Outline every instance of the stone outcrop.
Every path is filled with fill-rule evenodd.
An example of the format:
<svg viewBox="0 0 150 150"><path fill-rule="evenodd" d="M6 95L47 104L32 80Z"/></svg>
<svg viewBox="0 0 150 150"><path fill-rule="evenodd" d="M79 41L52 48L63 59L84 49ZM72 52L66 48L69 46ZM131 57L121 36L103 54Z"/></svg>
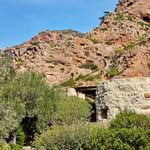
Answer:
<svg viewBox="0 0 150 150"><path fill-rule="evenodd" d="M150 77L146 77L142 78L134 78L118 79L114 79L100 82L97 86L96 101L97 116L97 120L98 122L102 122L113 119L121 110L128 109L136 111L138 113L147 114L145 115L150 115Z"/></svg>
<svg viewBox="0 0 150 150"><path fill-rule="evenodd" d="M117 8L116 7L116 12L122 13L126 13L130 15L131 16L132 16L137 19L139 19L139 18L145 21L146 22L150 23L150 4L149 0L120 0L120 2Z"/></svg>

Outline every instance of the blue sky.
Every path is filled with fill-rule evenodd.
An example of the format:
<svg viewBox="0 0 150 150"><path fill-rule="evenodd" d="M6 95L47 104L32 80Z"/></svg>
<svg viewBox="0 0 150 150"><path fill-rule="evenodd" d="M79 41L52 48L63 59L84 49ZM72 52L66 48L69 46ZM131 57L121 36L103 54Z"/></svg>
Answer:
<svg viewBox="0 0 150 150"><path fill-rule="evenodd" d="M98 18L103 15L103 11L108 11L112 12L116 6L119 0L0 0L0 49L21 44L22 43L29 40L36 35L41 31L46 30L58 30L71 29L79 31L85 33L91 31L95 27L99 26L100 21Z"/></svg>

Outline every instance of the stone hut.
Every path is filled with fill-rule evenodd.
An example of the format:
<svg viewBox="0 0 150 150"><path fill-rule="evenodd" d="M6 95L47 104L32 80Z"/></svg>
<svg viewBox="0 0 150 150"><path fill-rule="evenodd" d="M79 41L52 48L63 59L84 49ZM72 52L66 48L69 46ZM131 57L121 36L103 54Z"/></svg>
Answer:
<svg viewBox="0 0 150 150"><path fill-rule="evenodd" d="M98 83L96 93L96 103L97 121L100 122L104 122L113 119L120 111L125 109L125 108L133 110L135 110L135 112L144 114L149 115L150 115L150 77L143 77L141 78L132 78L116 79L108 80Z"/></svg>

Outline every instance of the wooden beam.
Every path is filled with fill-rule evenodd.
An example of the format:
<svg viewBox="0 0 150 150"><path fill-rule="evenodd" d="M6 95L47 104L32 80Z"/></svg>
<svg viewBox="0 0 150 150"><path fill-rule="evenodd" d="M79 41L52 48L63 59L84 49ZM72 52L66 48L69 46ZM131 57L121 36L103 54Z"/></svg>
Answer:
<svg viewBox="0 0 150 150"><path fill-rule="evenodd" d="M144 96L146 98L150 98L150 93L145 93Z"/></svg>
<svg viewBox="0 0 150 150"><path fill-rule="evenodd" d="M91 98L86 96L86 97L89 101L94 102L95 100Z"/></svg>

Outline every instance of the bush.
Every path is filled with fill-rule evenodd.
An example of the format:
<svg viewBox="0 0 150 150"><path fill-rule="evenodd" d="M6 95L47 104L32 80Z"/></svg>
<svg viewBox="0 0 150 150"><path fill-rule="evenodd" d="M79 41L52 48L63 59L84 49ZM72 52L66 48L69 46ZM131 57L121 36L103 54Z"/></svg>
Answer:
<svg viewBox="0 0 150 150"><path fill-rule="evenodd" d="M120 20L124 19L125 16L122 14L117 14L117 17L114 18L114 20Z"/></svg>
<svg viewBox="0 0 150 150"><path fill-rule="evenodd" d="M88 38L86 39L91 40L89 41L93 42L93 44L97 44L101 42L100 41L96 39Z"/></svg>
<svg viewBox="0 0 150 150"><path fill-rule="evenodd" d="M135 22L131 16L126 16L129 21L131 21Z"/></svg>
<svg viewBox="0 0 150 150"><path fill-rule="evenodd" d="M129 44L123 48L125 49L123 50L128 50L132 48L137 45L135 41L129 41Z"/></svg>
<svg viewBox="0 0 150 150"><path fill-rule="evenodd" d="M149 62L148 61L147 65L150 70L150 59Z"/></svg>
<svg viewBox="0 0 150 150"><path fill-rule="evenodd" d="M20 125L17 129L15 135L16 133L16 141L18 145L23 146L25 141L25 134L23 130L23 127L21 126Z"/></svg>
<svg viewBox="0 0 150 150"><path fill-rule="evenodd" d="M32 43L32 45L38 46L40 43L41 42L36 42Z"/></svg>
<svg viewBox="0 0 150 150"><path fill-rule="evenodd" d="M5 142L0 141L0 150L11 150L11 149L10 145Z"/></svg>
<svg viewBox="0 0 150 150"><path fill-rule="evenodd" d="M93 129L89 139L85 142L88 142L84 144L84 150L122 150L148 150L150 147L150 141L149 143L150 134L149 136L150 131L142 128L136 128L135 126L135 128L115 130L115 129L98 128L94 128L96 129L94 131Z"/></svg>
<svg viewBox="0 0 150 150"><path fill-rule="evenodd" d="M143 22L137 22L139 25L144 26L150 27L150 24L147 24Z"/></svg>
<svg viewBox="0 0 150 150"><path fill-rule="evenodd" d="M82 64L78 67L82 68L94 70L98 69L98 66L94 64L90 63L85 63L83 64Z"/></svg>
<svg viewBox="0 0 150 150"><path fill-rule="evenodd" d="M11 149L12 150L22 150L22 146L17 144L12 144L10 145Z"/></svg>
<svg viewBox="0 0 150 150"><path fill-rule="evenodd" d="M101 31L107 31L109 29L107 28L100 28Z"/></svg>
<svg viewBox="0 0 150 150"><path fill-rule="evenodd" d="M105 44L110 45L112 45L112 42L110 41L106 41Z"/></svg>
<svg viewBox="0 0 150 150"><path fill-rule="evenodd" d="M36 137L35 140L34 145L36 150L42 149L41 150L47 149L52 150L77 150L82 149L83 145L87 142L85 141L89 141L90 135L94 127L88 124L83 124L85 125L71 126L57 126L52 128L52 129L42 133L42 134Z"/></svg>
<svg viewBox="0 0 150 150"><path fill-rule="evenodd" d="M90 75L83 75L81 74L75 79L76 81L83 80L89 76Z"/></svg>
<svg viewBox="0 0 150 150"><path fill-rule="evenodd" d="M98 66L93 64L90 69L93 70L97 70L98 68Z"/></svg>
<svg viewBox="0 0 150 150"><path fill-rule="evenodd" d="M148 37L144 35L139 35L139 39L142 41L147 41L148 39Z"/></svg>
<svg viewBox="0 0 150 150"><path fill-rule="evenodd" d="M76 81L71 78L71 79L68 80L62 83L61 82L61 86L68 87L74 87L76 85Z"/></svg>
<svg viewBox="0 0 150 150"><path fill-rule="evenodd" d="M139 115L134 112L127 110L125 110L120 113L115 119L110 122L110 127L107 127L101 126L97 124L90 124L67 126L57 126L52 128L52 129L42 133L42 134L36 137L34 144L37 150L44 148L43 149L63 150L73 150L71 149L80 150L134 150L149 150L150 148L150 132L149 128L150 126L148 117L144 115Z"/></svg>
<svg viewBox="0 0 150 150"><path fill-rule="evenodd" d="M92 81L96 79L100 79L101 76L99 75L92 75L94 76L89 76L83 81Z"/></svg>
<svg viewBox="0 0 150 150"><path fill-rule="evenodd" d="M4 103L5 102L0 99L0 139L4 139L9 137L9 133L14 130L15 130L15 129L19 124L22 118L22 116L21 112L22 108L21 107L23 106L20 106L20 110L18 110L18 114L16 111L15 108L14 108L17 103L18 101L18 105L21 105L20 101L15 99L14 98L14 103L10 102ZM20 116L18 116L19 114L20 112ZM17 108L16 109L19 109ZM17 105L16 108L17 106L18 107Z"/></svg>
<svg viewBox="0 0 150 150"><path fill-rule="evenodd" d="M108 77L112 77L116 75L119 75L121 73L117 70L116 66L112 66L111 68L112 69L108 71L106 75Z"/></svg>
<svg viewBox="0 0 150 150"><path fill-rule="evenodd" d="M91 75L91 72L90 74L84 75L80 74L75 80L77 81L81 80L86 81L92 81L96 79L100 79L102 77L99 75Z"/></svg>
<svg viewBox="0 0 150 150"><path fill-rule="evenodd" d="M126 51L124 50L126 49L116 49L115 52L116 56L117 54L121 54Z"/></svg>
<svg viewBox="0 0 150 150"><path fill-rule="evenodd" d="M136 127L138 128L143 127L141 128L149 129L150 127L150 118L148 116L141 114L137 114L133 111L125 109L125 110L121 112L121 113L117 115L115 119L113 119L110 123L110 128L115 129L130 128Z"/></svg>
<svg viewBox="0 0 150 150"><path fill-rule="evenodd" d="M90 120L90 116L92 112L91 113L92 106L86 101L75 96L71 96L67 97L64 97L66 98L61 100L57 103L57 107L55 112L52 117L53 117L53 121L52 124L59 125L68 125L75 124L84 123Z"/></svg>
<svg viewBox="0 0 150 150"><path fill-rule="evenodd" d="M125 144L130 148L128 149L139 150L146 150L146 149L148 150L150 147L150 140L149 142L150 136L150 131L148 130L143 129L145 128L139 127L141 128L134 127L129 129L126 128L114 131L117 133L115 133L115 137L120 140L123 144Z"/></svg>
<svg viewBox="0 0 150 150"><path fill-rule="evenodd" d="M149 137L150 139L150 131L142 128L138 128L134 127L129 129L125 128L119 130L113 129L109 129L96 124L84 124L86 125L70 126L58 126L54 127L50 130L44 132L40 135L35 138L35 140L34 145L36 150L52 149L53 150L83 150L149 150L150 146Z"/></svg>

